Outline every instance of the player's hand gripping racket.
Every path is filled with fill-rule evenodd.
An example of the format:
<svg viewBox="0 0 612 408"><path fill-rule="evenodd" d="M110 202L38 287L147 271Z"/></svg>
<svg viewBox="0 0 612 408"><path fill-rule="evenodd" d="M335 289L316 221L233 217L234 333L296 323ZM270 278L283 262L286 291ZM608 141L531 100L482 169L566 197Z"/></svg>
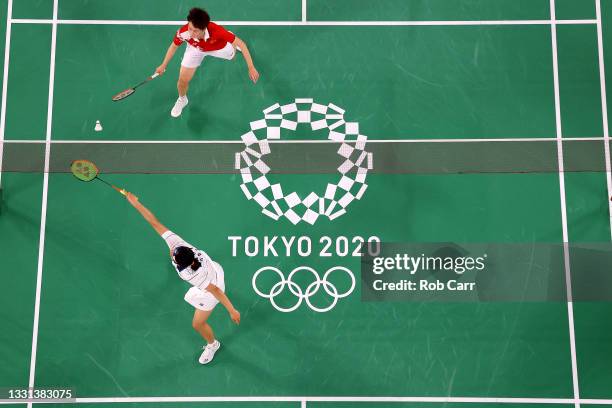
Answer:
<svg viewBox="0 0 612 408"><path fill-rule="evenodd" d="M127 194L126 190L117 187L98 177L99 171L95 164L87 160L76 160L71 163L70 169L73 175L78 179L85 182L89 182L96 179L102 182L111 187L121 194L125 196Z"/></svg>
<svg viewBox="0 0 612 408"><path fill-rule="evenodd" d="M141 86L155 78L159 76L159 74L155 73L143 81L133 87L127 89L119 93L112 97L113 102L114 101L118 101L126 98L134 93L136 89L137 88Z"/></svg>

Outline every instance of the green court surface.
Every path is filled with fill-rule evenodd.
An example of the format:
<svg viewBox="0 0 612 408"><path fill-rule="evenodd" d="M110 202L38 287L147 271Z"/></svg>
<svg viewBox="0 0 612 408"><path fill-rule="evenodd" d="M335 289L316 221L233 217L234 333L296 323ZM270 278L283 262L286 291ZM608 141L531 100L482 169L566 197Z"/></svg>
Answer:
<svg viewBox="0 0 612 408"><path fill-rule="evenodd" d="M233 61L206 59L189 88L189 105L178 120L170 117L182 49L178 51L166 73L121 102L111 102L112 95L152 74L192 4L184 1L3 0L0 9L0 48L3 52L2 140L6 156L8 147L40 146L22 162L53 162L70 145L83 150L116 144L116 164L142 150L139 160L153 163L145 173L108 169L104 178L137 194L168 228L203 250L224 267L227 293L242 315L241 326L235 326L220 305L209 319L223 347L209 366L197 364L203 341L190 325L194 309L182 299L189 286L180 280L168 260L167 246L119 194L98 182L80 183L66 169L24 172L1 168L0 237L0 387L75 388L77 402L35 406L140 407L395 407L470 408L612 405L612 302L373 302L362 300L361 258L352 254L355 243L375 236L384 243L451 242L538 245L548 243L611 243L610 176L604 168L587 172L555 171L457 174L446 172L424 174L383 171L385 158L374 155L365 193L335 220L321 215L313 225L269 218L242 190L239 170L187 174L156 171L155 157L146 159L146 145L157 142L158 151L172 152L188 142L222 152L243 150L242 138L269 106L291 104L299 97L344 108L343 120L359 123L359 132L368 137L368 146L396 146L433 140L450 145L541 141L566 148L559 164L576 152L563 139L590 141L602 146L592 161L607 162L605 125L612 110L602 111L601 61L608 70L608 91L612 82L612 0L269 0L211 1L201 6L248 43L262 78L252 85L241 54ZM354 291L326 312L317 312L305 302L286 314L255 292L252 279L259 269L272 266L286 273L305 265L321 273L341 265L356 276ZM305 198L311 190L322 196L338 175L317 171L317 157L312 158L312 170L301 174L270 174L270 179ZM283 128L280 143L324 139L328 134L299 122L295 134ZM277 236L276 255L264 252L264 240ZM296 241L301 237L313 251L301 257ZM573 274L562 265L555 272L560 281ZM281 244L282 237L296 240L289 254ZM218 158L219 163L234 162L234 153ZM598 44L598 25L602 26L603 55ZM290 294L277 299L284 307L292 301ZM551 25L551 3L559 21ZM329 239L330 257L320 253ZM268 274L261 285L274 285ZM93 131L97 119L105 130ZM499 163L513 159L500 154Z"/></svg>

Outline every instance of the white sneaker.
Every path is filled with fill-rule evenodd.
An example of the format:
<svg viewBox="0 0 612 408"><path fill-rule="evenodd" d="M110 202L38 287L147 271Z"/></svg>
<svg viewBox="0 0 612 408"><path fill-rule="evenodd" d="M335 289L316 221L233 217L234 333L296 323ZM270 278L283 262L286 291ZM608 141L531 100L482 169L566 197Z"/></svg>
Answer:
<svg viewBox="0 0 612 408"><path fill-rule="evenodd" d="M221 345L219 341L215 339L214 343L206 345L204 348L204 350L199 359L199 363L202 364L206 364L210 363L213 359L216 352L220 347Z"/></svg>
<svg viewBox="0 0 612 408"><path fill-rule="evenodd" d="M179 97L173 107L171 111L171 116L176 118L180 116L184 107L188 105L188 99L186 95L183 97Z"/></svg>

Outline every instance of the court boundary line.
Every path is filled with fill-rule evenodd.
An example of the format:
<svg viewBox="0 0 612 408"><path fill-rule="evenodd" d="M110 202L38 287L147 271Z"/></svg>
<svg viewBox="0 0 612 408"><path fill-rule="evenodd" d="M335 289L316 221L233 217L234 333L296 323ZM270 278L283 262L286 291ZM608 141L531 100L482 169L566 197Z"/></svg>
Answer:
<svg viewBox="0 0 612 408"><path fill-rule="evenodd" d="M551 137L549 138L485 138L481 139L475 138L445 139L368 139L367 143L449 143L505 143L518 142L539 143L537 142L554 143L558 142L556 138ZM51 144L157 144L245 144L242 140L229 139L227 140L220 139L210 140L115 140L103 139L99 140L91 139L83 140L73 139L55 139L50 141ZM269 140L269 144L322 143L338 144L337 141L325 139L318 140L306 139L285 140L281 139L277 140ZM44 140L13 139L9 140L0 141L0 144L42 144L47 142ZM564 142L576 142L605 141L604 137L572 137L563 139ZM346 140L345 143L355 143L356 141Z"/></svg>
<svg viewBox="0 0 612 408"><path fill-rule="evenodd" d="M601 0L596 0L596 5L598 48L599 71L600 77L600 93L602 109L602 118L604 141L604 151L606 166L608 199L610 222L610 227L611 239L612 237L612 201L609 199L612 199L612 162L610 148L610 141L608 115L606 88L605 68L604 49L602 29Z"/></svg>
<svg viewBox="0 0 612 408"><path fill-rule="evenodd" d="M375 21L327 21L305 20L301 21L289 20L284 21L280 20L259 21L233 20L217 21L218 24L233 26L492 26L515 25L551 25L553 21L545 19L541 20L449 20L413 21L405 20L391 21L387 20ZM186 21L164 20L112 20L58 19L56 24L65 25L124 25L177 26L184 25ZM557 20L554 24L573 25L597 25L597 19L576 19L574 20ZM53 24L53 19L12 19L12 24Z"/></svg>
<svg viewBox="0 0 612 408"><path fill-rule="evenodd" d="M553 78L554 90L555 118L557 141L557 149L559 176L560 201L563 244L564 263L567 298L567 308L572 381L575 408L580 408L580 398L576 350L573 305L569 242L566 199L565 178L563 147L563 134L561 110L559 73L558 56L557 31L555 22L556 16L556 9L555 0L550 0L551 25L551 43L553 63Z"/></svg>
<svg viewBox="0 0 612 408"><path fill-rule="evenodd" d="M40 305L42 286L44 256L46 225L47 207L49 180L49 173L51 146L53 107L55 64L57 37L57 25L55 22L52 26L49 74L48 102L45 147L45 155L43 184L39 241L39 251L38 255L36 289L32 337L29 376L29 388L33 388L35 383L36 363L40 314ZM53 13L54 21L57 21L58 9L58 0L54 0L53 7ZM27 407L32 408L32 402L28 402Z"/></svg>
<svg viewBox="0 0 612 408"><path fill-rule="evenodd" d="M301 20L302 22L306 22L307 20L307 0L301 0Z"/></svg>
<svg viewBox="0 0 612 408"><path fill-rule="evenodd" d="M13 0L8 0L7 5L7 11L5 39L5 50L3 72L3 77L0 114L0 189L1 187L2 170L3 156L3 143L5 136L6 114L6 105L8 86L8 78L10 58L10 48L12 24L12 10Z"/></svg>
<svg viewBox="0 0 612 408"><path fill-rule="evenodd" d="M159 397L79 397L70 401L76 403L90 404L103 403L138 403L173 402L177 403L196 402L296 402L300 403L313 402L388 402L427 403L464 403L519 404L572 404L576 401L583 404L596 405L612 405L612 399L582 399L576 400L572 398L534 398L512 397L455 397L391 396L387 397L381 396L263 396L202 396L166 397ZM21 402L13 400L0 400L0 405L15 404ZM58 403L56 401L36 400L36 404Z"/></svg>

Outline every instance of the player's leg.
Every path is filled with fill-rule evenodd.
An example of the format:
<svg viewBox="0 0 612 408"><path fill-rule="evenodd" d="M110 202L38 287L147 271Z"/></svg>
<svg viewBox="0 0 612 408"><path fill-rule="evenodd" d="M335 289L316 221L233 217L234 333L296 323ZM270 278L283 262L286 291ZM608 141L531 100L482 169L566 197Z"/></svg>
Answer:
<svg viewBox="0 0 612 408"><path fill-rule="evenodd" d="M177 86L179 97L186 97L189 85L189 83L192 79L198 67L187 67L181 66L178 79Z"/></svg>
<svg viewBox="0 0 612 408"><path fill-rule="evenodd" d="M173 107L171 111L171 116L176 117L180 116L185 106L187 106L188 102L187 94L189 83L193 77L197 68L190 68L181 66L177 86L179 96Z"/></svg>
<svg viewBox="0 0 612 408"><path fill-rule="evenodd" d="M206 311L195 309L195 310L192 322L192 327L206 340L209 345L215 342L215 338L213 330L211 326L206 322L213 310Z"/></svg>
<svg viewBox="0 0 612 408"><path fill-rule="evenodd" d="M213 310L206 311L195 309L193 321L193 327L207 340L207 344L203 349L203 351L199 358L199 362L202 364L209 364L213 359L215 354L222 344L216 339L212 327L206 322L212 311Z"/></svg>
<svg viewBox="0 0 612 408"><path fill-rule="evenodd" d="M207 364L213 359L216 352L220 347L220 342L216 339L212 328L207 321L218 302L218 300L211 294L203 291L195 287L191 287L185 296L185 300L195 308L192 324L193 328L205 339L207 343L199 359L200 364Z"/></svg>
<svg viewBox="0 0 612 408"><path fill-rule="evenodd" d="M190 81L191 81L197 69L200 65L204 58L205 53L192 46L188 45L186 47L185 53L181 62L181 66L177 83L177 88L179 96L171 112L171 117L177 117L181 115L183 109L188 103L187 93Z"/></svg>

